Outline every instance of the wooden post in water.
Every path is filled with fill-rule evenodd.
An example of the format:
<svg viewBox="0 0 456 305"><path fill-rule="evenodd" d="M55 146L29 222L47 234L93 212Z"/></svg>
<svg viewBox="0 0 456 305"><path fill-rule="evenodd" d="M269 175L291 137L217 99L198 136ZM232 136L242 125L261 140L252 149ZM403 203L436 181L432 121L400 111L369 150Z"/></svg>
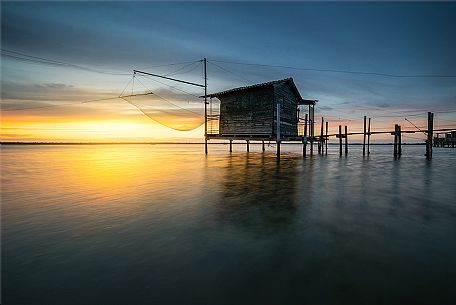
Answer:
<svg viewBox="0 0 456 305"><path fill-rule="evenodd" d="M312 114L311 119L309 116L309 129L310 147L310 155L313 156L313 151L314 133L314 114L313 116L314 111L312 107Z"/></svg>
<svg viewBox="0 0 456 305"><path fill-rule="evenodd" d="M402 153L401 146L401 127L402 126L398 125L398 136L397 134L398 138L398 156L400 157Z"/></svg>
<svg viewBox="0 0 456 305"><path fill-rule="evenodd" d="M348 137L347 126L345 126L345 154L347 157L348 153Z"/></svg>
<svg viewBox="0 0 456 305"><path fill-rule="evenodd" d="M428 160L432 159L432 150L433 132L433 114L432 112L428 112L428 122L426 146L426 156Z"/></svg>
<svg viewBox="0 0 456 305"><path fill-rule="evenodd" d="M251 151L249 149L249 140L246 140L246 144L247 152Z"/></svg>
<svg viewBox="0 0 456 305"><path fill-rule="evenodd" d="M369 118L368 121L368 145L367 143L368 156L370 153L370 144L371 128L371 118Z"/></svg>
<svg viewBox="0 0 456 305"><path fill-rule="evenodd" d="M303 140L303 157L306 157L307 141L307 128L308 118L308 114L305 114L305 119Z"/></svg>
<svg viewBox="0 0 456 305"><path fill-rule="evenodd" d="M324 119L322 116L321 121L321 125L320 142L320 151L319 151L322 155L323 153L323 147L324 141L323 136L324 128L323 130L324 124Z"/></svg>
<svg viewBox="0 0 456 305"><path fill-rule="evenodd" d="M277 159L280 159L280 146L281 142L280 135L280 103L277 103L277 118L276 135L277 153Z"/></svg>
<svg viewBox="0 0 456 305"><path fill-rule="evenodd" d="M263 139L262 144L262 152L265 152L265 144Z"/></svg>
<svg viewBox="0 0 456 305"><path fill-rule="evenodd" d="M366 116L364 116L364 122L363 137L363 156L365 156L365 152L366 140Z"/></svg>
<svg viewBox="0 0 456 305"><path fill-rule="evenodd" d="M205 153L207 156L208 152L208 137L207 128L208 126L207 121L208 123L207 116L207 72L207 60L208 59L204 58L204 83L204 107L205 115L204 113L205 127L205 135L204 133L205 139Z"/></svg>
<svg viewBox="0 0 456 305"><path fill-rule="evenodd" d="M232 150L232 140L229 140L229 151L231 154Z"/></svg>
<svg viewBox="0 0 456 305"><path fill-rule="evenodd" d="M394 148L393 153L394 157L397 157L398 149L398 135L397 137L398 131L398 124L395 124L394 137Z"/></svg>
<svg viewBox="0 0 456 305"><path fill-rule="evenodd" d="M343 126L339 125L339 136L338 134L339 138L339 153L341 157L342 155L342 127Z"/></svg>
<svg viewBox="0 0 456 305"><path fill-rule="evenodd" d="M328 121L326 121L326 125L325 134L326 132L325 141L325 154L327 154L328 146Z"/></svg>

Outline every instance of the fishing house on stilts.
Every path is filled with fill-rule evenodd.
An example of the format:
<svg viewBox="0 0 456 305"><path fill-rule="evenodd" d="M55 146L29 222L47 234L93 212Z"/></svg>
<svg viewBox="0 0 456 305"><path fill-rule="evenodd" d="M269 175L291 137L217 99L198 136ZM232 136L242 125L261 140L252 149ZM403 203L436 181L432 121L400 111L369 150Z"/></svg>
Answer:
<svg viewBox="0 0 456 305"><path fill-rule="evenodd" d="M208 140L229 140L231 153L233 140L242 140L246 141L248 152L250 141L261 141L263 150L265 150L265 142L275 141L277 148L277 157L280 157L280 146L283 141L298 141L303 143L303 151L305 155L307 142L311 142L311 154L314 140L314 108L317 100L303 99L292 78L285 79L232 89L206 95L205 99L209 98L210 113L206 115L205 125L206 135L206 145ZM212 111L213 99L218 99L220 103L219 107L219 113L214 114Z"/></svg>

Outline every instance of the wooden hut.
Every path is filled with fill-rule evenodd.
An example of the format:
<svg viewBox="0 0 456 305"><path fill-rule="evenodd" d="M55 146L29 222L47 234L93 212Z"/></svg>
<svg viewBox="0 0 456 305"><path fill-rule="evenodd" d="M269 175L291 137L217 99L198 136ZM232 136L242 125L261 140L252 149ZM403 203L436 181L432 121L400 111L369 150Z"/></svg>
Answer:
<svg viewBox="0 0 456 305"><path fill-rule="evenodd" d="M206 95L210 98L216 98L220 100L220 113L218 117L219 124L217 133L207 133L207 139L246 139L269 140L273 139L277 140L302 141L302 136L298 132L298 126L300 121L299 112L299 106L304 105L309 105L309 122L313 122L313 110L316 100L307 100L303 99L292 78L280 80L237 88ZM309 128L309 134L313 131Z"/></svg>

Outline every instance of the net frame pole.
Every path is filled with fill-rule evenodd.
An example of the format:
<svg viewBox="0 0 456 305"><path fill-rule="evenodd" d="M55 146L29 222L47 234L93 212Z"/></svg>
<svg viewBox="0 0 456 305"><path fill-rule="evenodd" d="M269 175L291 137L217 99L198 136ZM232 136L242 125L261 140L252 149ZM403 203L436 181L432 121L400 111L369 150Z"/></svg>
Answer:
<svg viewBox="0 0 456 305"><path fill-rule="evenodd" d="M205 120L205 152L206 156L208 154L207 131L207 60L205 57L204 60L204 102Z"/></svg>

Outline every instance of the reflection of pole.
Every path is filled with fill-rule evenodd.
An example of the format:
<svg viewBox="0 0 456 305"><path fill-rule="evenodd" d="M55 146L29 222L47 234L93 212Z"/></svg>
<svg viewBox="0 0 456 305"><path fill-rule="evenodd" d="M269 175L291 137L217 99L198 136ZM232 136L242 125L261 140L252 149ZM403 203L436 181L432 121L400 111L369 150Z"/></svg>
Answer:
<svg viewBox="0 0 456 305"><path fill-rule="evenodd" d="M207 60L208 59L204 58L204 78L205 82L204 87L205 94L204 95L204 101L205 119L205 154L208 154L207 137Z"/></svg>

